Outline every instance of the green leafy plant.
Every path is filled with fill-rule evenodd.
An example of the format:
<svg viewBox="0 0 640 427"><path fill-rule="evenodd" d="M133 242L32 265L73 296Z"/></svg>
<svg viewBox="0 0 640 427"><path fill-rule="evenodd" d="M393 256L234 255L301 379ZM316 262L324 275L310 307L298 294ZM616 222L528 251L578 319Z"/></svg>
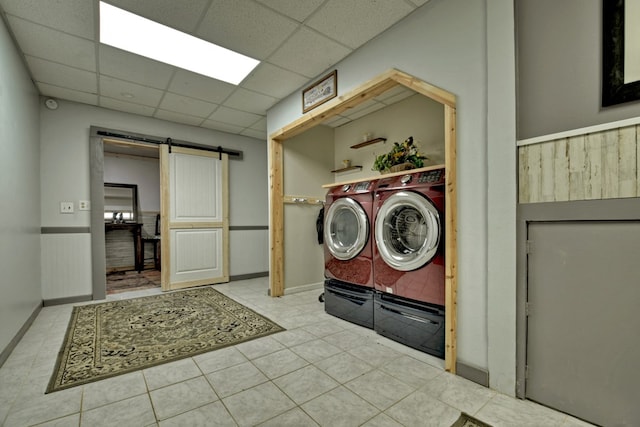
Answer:
<svg viewBox="0 0 640 427"><path fill-rule="evenodd" d="M415 168L419 168L424 166L424 160L428 158L421 154L415 144L412 136L410 136L402 143L394 142L392 149L388 153L377 156L374 162L372 169L373 170L382 172L389 169L394 166L406 163L410 163Z"/></svg>

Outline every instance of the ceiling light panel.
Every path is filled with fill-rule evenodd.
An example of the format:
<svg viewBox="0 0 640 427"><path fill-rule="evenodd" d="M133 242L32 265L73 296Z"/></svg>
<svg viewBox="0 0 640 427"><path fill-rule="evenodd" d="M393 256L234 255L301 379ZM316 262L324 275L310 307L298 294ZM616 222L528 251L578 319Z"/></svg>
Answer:
<svg viewBox="0 0 640 427"><path fill-rule="evenodd" d="M100 42L121 49L203 75L237 85L258 65L259 61L163 25L102 2L100 2Z"/></svg>

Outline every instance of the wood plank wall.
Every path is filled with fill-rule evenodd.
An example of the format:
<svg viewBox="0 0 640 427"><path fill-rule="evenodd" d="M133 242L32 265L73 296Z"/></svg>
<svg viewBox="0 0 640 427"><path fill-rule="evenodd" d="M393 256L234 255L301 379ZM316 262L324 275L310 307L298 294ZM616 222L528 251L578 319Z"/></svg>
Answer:
<svg viewBox="0 0 640 427"><path fill-rule="evenodd" d="M640 125L633 125L599 132L591 133L534 144L522 146L518 148L519 166L519 203L532 203L640 197L640 145L638 141Z"/></svg>

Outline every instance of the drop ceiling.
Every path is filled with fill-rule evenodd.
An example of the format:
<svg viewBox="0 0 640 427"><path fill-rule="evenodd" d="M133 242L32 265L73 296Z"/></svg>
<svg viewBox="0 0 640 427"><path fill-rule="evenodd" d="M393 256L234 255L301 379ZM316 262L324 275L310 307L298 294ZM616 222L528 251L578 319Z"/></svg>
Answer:
<svg viewBox="0 0 640 427"><path fill-rule="evenodd" d="M0 10L24 58L33 80L42 96L78 102L130 113L266 140L266 111L283 98L299 90L352 52L402 19L429 0L106 0L110 4L260 60L258 67L237 86L209 78L101 44L97 40L99 0L0 0ZM326 124L339 126L413 94L405 89L397 88L350 111L348 115L334 117Z"/></svg>

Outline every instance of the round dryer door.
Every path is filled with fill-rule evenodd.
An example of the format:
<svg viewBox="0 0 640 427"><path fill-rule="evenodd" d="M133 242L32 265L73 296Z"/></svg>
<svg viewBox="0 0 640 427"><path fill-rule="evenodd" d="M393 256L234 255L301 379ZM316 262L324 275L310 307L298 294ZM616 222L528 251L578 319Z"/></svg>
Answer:
<svg viewBox="0 0 640 427"><path fill-rule="evenodd" d="M325 243L330 253L336 258L340 260L350 260L359 254L367 243L369 231L369 224L367 216L361 205L351 198L340 198L330 205L325 217L324 237Z"/></svg>
<svg viewBox="0 0 640 427"><path fill-rule="evenodd" d="M401 191L394 194L384 201L377 214L375 224L375 239L381 258L391 267L400 271L408 271L417 269L432 260L436 253L439 245L441 229L439 215L436 208L424 197L414 192Z"/></svg>

